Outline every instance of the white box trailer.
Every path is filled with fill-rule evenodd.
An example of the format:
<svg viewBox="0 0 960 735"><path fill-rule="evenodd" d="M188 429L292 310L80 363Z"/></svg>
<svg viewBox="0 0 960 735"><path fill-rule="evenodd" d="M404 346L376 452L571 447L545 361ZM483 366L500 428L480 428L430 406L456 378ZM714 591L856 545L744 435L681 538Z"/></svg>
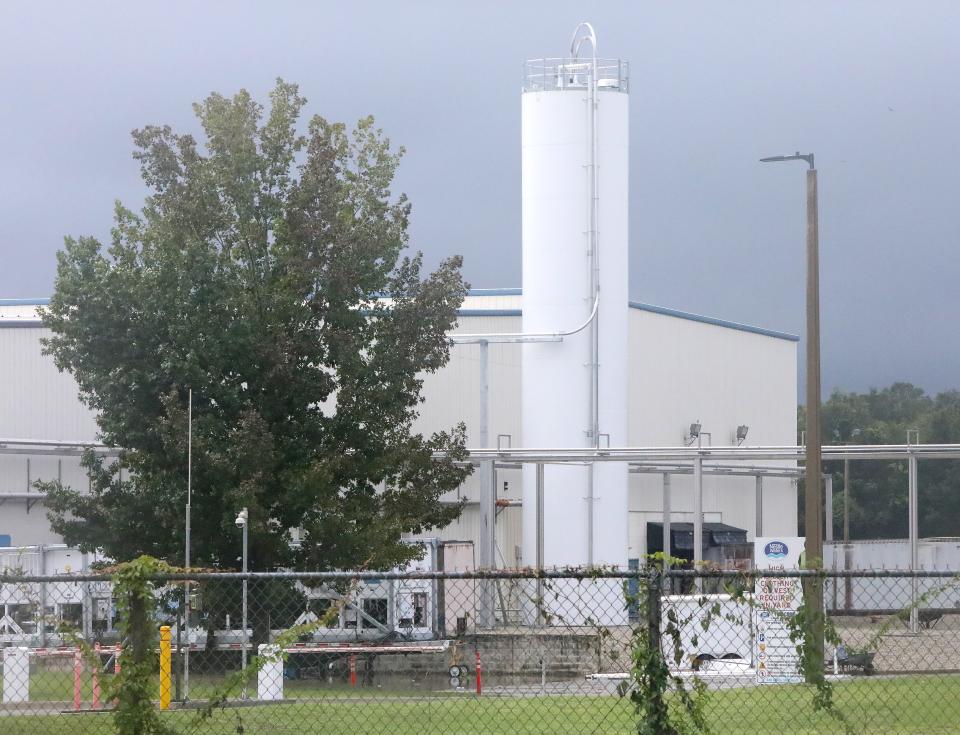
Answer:
<svg viewBox="0 0 960 735"><path fill-rule="evenodd" d="M913 580L907 577L859 578L831 579L826 582L825 597L827 609L841 614L846 611L863 614L899 611L909 608L914 594L918 596L920 609L955 610L960 611L960 584L952 583L950 578L917 578L915 594L913 590ZM910 568L910 545L907 539L878 539L847 542L827 542L824 546L824 565L826 569L840 571L864 571L879 570L908 572ZM942 571L960 574L960 538L939 537L918 540L918 569L922 571Z"/></svg>
<svg viewBox="0 0 960 735"><path fill-rule="evenodd" d="M703 594L699 595L671 595L662 597L661 646L665 657L671 666L683 669L696 668L703 660L738 659L752 662L754 637L753 612L750 602L751 596L747 595L744 600L736 600L729 594ZM675 638L666 631L670 625L677 631L681 659L677 665Z"/></svg>

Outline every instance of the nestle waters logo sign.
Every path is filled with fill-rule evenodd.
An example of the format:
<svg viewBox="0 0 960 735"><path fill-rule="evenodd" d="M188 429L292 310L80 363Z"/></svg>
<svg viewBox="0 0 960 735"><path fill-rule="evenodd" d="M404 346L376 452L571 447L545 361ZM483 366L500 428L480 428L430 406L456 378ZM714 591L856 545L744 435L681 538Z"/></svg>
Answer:
<svg viewBox="0 0 960 735"><path fill-rule="evenodd" d="M786 557L788 553L788 548L786 544L780 541L771 541L765 545L764 550L765 556L772 559L782 559Z"/></svg>

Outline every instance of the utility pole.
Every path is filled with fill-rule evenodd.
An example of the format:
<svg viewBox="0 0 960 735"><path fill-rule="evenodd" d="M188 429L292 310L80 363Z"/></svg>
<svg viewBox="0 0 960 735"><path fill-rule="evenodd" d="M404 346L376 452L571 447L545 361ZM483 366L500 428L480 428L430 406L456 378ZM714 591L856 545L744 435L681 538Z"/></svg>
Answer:
<svg viewBox="0 0 960 735"><path fill-rule="evenodd" d="M772 162L801 160L807 162L806 185L806 388L805 535L805 559L807 568L818 569L822 568L824 522L821 457L821 419L819 279L818 182L813 153L802 155L798 152L792 155L763 158L760 162ZM808 681L819 680L823 675L823 590L818 580L808 580L804 587L804 598L810 621L808 647L810 651Z"/></svg>

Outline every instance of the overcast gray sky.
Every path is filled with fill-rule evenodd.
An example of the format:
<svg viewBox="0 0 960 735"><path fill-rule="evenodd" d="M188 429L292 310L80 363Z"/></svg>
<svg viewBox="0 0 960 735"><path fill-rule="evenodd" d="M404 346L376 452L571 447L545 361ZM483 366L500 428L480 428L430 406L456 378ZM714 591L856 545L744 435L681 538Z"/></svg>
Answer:
<svg viewBox="0 0 960 735"><path fill-rule="evenodd" d="M46 296L52 288L56 253L65 234L108 236L113 199L137 206L143 195L128 132L150 122L195 130L190 104L215 90L229 95L244 86L263 100L277 75L299 83L310 112L346 122L372 113L391 138L408 149L397 184L413 201L412 243L433 263L450 252L465 255L465 274L475 288L520 284L520 72L523 59L564 54L577 21L590 20L598 31L601 54L631 61L631 294L633 299L799 333L803 330L804 164L760 165L759 156L814 151L820 173L824 390L858 390L906 379L933 391L960 387L958 193L960 110L960 2L602 2L239 2L4 2L0 3L0 256L0 298Z"/></svg>

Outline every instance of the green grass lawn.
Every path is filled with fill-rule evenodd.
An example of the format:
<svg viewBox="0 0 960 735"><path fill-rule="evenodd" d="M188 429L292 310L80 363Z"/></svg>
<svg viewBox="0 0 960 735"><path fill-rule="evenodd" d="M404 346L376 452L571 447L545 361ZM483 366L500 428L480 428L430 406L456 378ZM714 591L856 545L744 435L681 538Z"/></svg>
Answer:
<svg viewBox="0 0 960 735"><path fill-rule="evenodd" d="M199 726L193 712L169 712L162 717L175 732L220 735L271 733L279 735L305 735L309 733L352 735L383 733L393 735L424 735L428 733L492 735L578 733L612 734L635 732L635 716L630 702L616 697L550 697L516 698L465 695L453 696L386 696L374 690L351 692L328 692L322 699L303 699L291 703L224 709ZM848 717L856 732L901 735L935 735L960 732L960 676L912 676L886 679L875 676L836 684L836 706ZM811 691L805 686L769 686L712 692L707 706L712 732L721 735L744 735L758 733L800 735L842 732L842 728L828 714L812 712ZM0 715L0 732L4 735L104 735L114 732L110 714L55 714L39 716Z"/></svg>

